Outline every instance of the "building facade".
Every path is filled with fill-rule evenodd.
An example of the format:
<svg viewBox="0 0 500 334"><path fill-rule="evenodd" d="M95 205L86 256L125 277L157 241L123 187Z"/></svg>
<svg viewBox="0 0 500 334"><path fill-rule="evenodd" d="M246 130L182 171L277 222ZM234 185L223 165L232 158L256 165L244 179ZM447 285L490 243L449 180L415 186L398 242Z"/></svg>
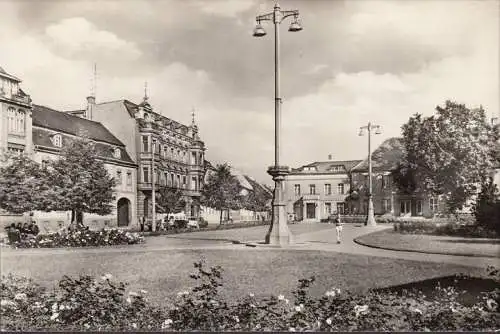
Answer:
<svg viewBox="0 0 500 334"><path fill-rule="evenodd" d="M404 147L401 138L389 138L373 151L372 156L372 198L375 215L386 215L406 217L413 216L429 218L446 211L446 207L443 199L439 196L434 196L420 191L416 191L412 193L404 193L399 190L393 179L392 173L402 160L404 153ZM368 164L368 159L364 159L352 169L352 181L353 191L349 199L350 212L354 214L367 214L368 208L368 189L369 185Z"/></svg>
<svg viewBox="0 0 500 334"><path fill-rule="evenodd" d="M347 212L347 204L346 200L349 194L351 185L351 169L361 160L355 160L351 161L333 161L315 162L292 170L290 174L286 176L284 187L284 193L287 213L290 220L311 222L326 219L332 214L337 213L343 214Z"/></svg>
<svg viewBox="0 0 500 334"><path fill-rule="evenodd" d="M132 160L126 150L125 145L100 123L78 117L43 106L34 105L32 112L32 135L34 151L33 159L41 164L59 158L60 150L72 140L83 135L95 143L98 158L102 160L107 171L116 180L114 210L110 215L102 216L91 214L84 214L84 224L94 228L101 228L106 226L131 227L137 223L136 203L137 195L137 166ZM37 213L36 218L41 225L42 231L47 227L43 224L52 224L55 219L65 224L69 223L69 213L55 212L51 213Z"/></svg>
<svg viewBox="0 0 500 334"><path fill-rule="evenodd" d="M203 184L205 172L204 166L205 152L205 146L198 133L198 128L193 117L192 124L187 126L155 112L145 96L143 101L138 104L125 100L96 103L94 97L88 97L87 106L85 110L70 111L69 113L100 122L114 134L119 140L123 142L129 155L138 166L137 191L137 213L138 217L152 218L152 200L153 186L157 192L161 187L182 189L184 198L186 202L185 212L187 216L198 217L200 210L200 191Z"/></svg>
<svg viewBox="0 0 500 334"><path fill-rule="evenodd" d="M0 154L7 152L32 154L32 133L31 129L32 123L32 107L30 98L20 87L21 80L14 76L7 73L4 69L0 67Z"/></svg>

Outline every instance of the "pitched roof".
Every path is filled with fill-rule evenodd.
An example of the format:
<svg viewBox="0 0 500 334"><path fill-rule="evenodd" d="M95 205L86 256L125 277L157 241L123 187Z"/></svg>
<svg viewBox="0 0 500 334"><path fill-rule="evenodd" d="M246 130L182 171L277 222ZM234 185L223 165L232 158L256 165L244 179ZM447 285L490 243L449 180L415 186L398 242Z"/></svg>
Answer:
<svg viewBox="0 0 500 334"><path fill-rule="evenodd" d="M348 172L356 165L362 161L360 160L344 160L342 161L330 161L314 162L300 167L295 169L292 169L291 173L295 174L299 174L303 173L307 174L312 173L340 173L338 172L344 173ZM338 167L336 166L340 166L345 169L341 171L337 171L332 168ZM315 167L315 170L306 170L306 167Z"/></svg>
<svg viewBox="0 0 500 334"><path fill-rule="evenodd" d="M378 171L389 171L397 167L397 164L402 160L405 150L402 139L403 138L394 137L386 140L378 147L372 152L372 169ZM361 162L353 168L353 172L359 172L368 171L368 157Z"/></svg>
<svg viewBox="0 0 500 334"><path fill-rule="evenodd" d="M85 133L91 140L104 142L119 146L124 146L124 144L118 139L106 128L100 123L72 115L64 112L60 112L44 106L37 105L33 105L33 126L41 127L77 136Z"/></svg>
<svg viewBox="0 0 500 334"><path fill-rule="evenodd" d="M97 156L105 159L109 161L124 162L134 164L123 145L118 147L99 142L95 142L95 148L97 152ZM52 141L53 133L46 128L33 128L32 135L33 145L40 146L51 149L53 151L59 151L61 148L56 147ZM65 133L61 133L63 145L73 139L73 137ZM121 153L119 158L115 158L113 154L115 148L119 149Z"/></svg>

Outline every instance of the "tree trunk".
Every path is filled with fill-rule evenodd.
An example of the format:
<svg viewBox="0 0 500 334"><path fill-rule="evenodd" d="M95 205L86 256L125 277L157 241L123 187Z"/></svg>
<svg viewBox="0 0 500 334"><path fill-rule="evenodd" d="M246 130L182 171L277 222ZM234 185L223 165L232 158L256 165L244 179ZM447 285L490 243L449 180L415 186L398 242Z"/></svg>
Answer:
<svg viewBox="0 0 500 334"><path fill-rule="evenodd" d="M220 225L222 225L223 214L223 210L221 207L220 212Z"/></svg>

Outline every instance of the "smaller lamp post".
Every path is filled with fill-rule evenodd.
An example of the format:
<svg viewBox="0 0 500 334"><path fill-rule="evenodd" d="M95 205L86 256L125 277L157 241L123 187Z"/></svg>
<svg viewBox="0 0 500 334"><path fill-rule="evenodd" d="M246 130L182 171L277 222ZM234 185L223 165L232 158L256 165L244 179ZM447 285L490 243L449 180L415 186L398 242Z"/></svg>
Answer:
<svg viewBox="0 0 500 334"><path fill-rule="evenodd" d="M368 202L368 208L367 219L365 225L371 226L375 226L376 222L374 216L373 198L372 189L372 167L371 144L371 134L372 130L375 130L375 134L381 134L381 125L375 125L369 122L367 126L360 127L359 136L363 136L366 129L368 133L368 161L369 179Z"/></svg>

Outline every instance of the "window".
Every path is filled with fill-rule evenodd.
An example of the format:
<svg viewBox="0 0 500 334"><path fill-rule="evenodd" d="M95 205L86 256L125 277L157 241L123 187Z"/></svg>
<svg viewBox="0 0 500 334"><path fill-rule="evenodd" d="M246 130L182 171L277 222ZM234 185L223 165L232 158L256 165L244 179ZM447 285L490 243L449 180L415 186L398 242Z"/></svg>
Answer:
<svg viewBox="0 0 500 334"><path fill-rule="evenodd" d="M166 158L167 158L168 154L168 148L169 147L165 146L163 148L163 157Z"/></svg>
<svg viewBox="0 0 500 334"><path fill-rule="evenodd" d="M422 200L417 200L416 203L416 214L418 215L422 215L423 211L423 205Z"/></svg>
<svg viewBox="0 0 500 334"><path fill-rule="evenodd" d="M142 136L142 152L147 152L151 151L149 149L149 136Z"/></svg>
<svg viewBox="0 0 500 334"><path fill-rule="evenodd" d="M325 213L326 215L330 215L331 213L332 206L331 203L327 202L326 204L325 202Z"/></svg>
<svg viewBox="0 0 500 334"><path fill-rule="evenodd" d="M122 183L122 172L119 168L116 173L116 179L117 185L121 185Z"/></svg>
<svg viewBox="0 0 500 334"><path fill-rule="evenodd" d="M344 214L345 210L345 203L341 202L339 203L337 203L337 213L342 214Z"/></svg>
<svg viewBox="0 0 500 334"><path fill-rule="evenodd" d="M294 187L294 193L296 196L300 196L301 193L300 184L295 184Z"/></svg>
<svg viewBox="0 0 500 334"><path fill-rule="evenodd" d="M196 152L191 152L191 164L196 165L197 163L196 157L197 158Z"/></svg>
<svg viewBox="0 0 500 334"><path fill-rule="evenodd" d="M401 215L406 215L411 213L411 201L409 200L401 200L400 205L400 210Z"/></svg>
<svg viewBox="0 0 500 334"><path fill-rule="evenodd" d="M170 184L173 188L175 186L174 181L174 177L175 177L173 173L171 173L170 178Z"/></svg>
<svg viewBox="0 0 500 334"><path fill-rule="evenodd" d="M149 175L149 166L145 166L144 168L143 166L143 182L148 183L150 182Z"/></svg>
<svg viewBox="0 0 500 334"><path fill-rule="evenodd" d="M331 184L325 184L325 195L331 195Z"/></svg>
<svg viewBox="0 0 500 334"><path fill-rule="evenodd" d="M385 213L390 212L392 210L391 203L390 199L384 199L382 200L382 204L384 212Z"/></svg>
<svg viewBox="0 0 500 334"><path fill-rule="evenodd" d="M8 131L9 133L13 133L17 132L15 130L15 109L13 108L9 108L8 111Z"/></svg>
<svg viewBox="0 0 500 334"><path fill-rule="evenodd" d="M337 189L338 194L344 194L344 184L342 183L340 184L338 184Z"/></svg>
<svg viewBox="0 0 500 334"><path fill-rule="evenodd" d="M315 193L316 195L316 189L314 184L310 184L312 185L309 185L309 193L314 195Z"/></svg>
<svg viewBox="0 0 500 334"><path fill-rule="evenodd" d="M12 107L8 109L8 132L11 133L20 134L24 134L25 132L25 115L24 111L20 110L16 110Z"/></svg>
<svg viewBox="0 0 500 334"><path fill-rule="evenodd" d="M182 179L182 187L185 188L186 188L186 184L187 180L186 182L186 176L183 176Z"/></svg>
<svg viewBox="0 0 500 334"><path fill-rule="evenodd" d="M127 181L126 181L128 186L132 185L132 174L131 172L127 172Z"/></svg>
<svg viewBox="0 0 500 334"><path fill-rule="evenodd" d="M434 197L430 197L432 198L429 198L429 207L430 211L434 213L438 211L438 199Z"/></svg>
<svg viewBox="0 0 500 334"><path fill-rule="evenodd" d="M193 190L197 190L197 186L196 177L192 177L191 184L191 189Z"/></svg>
<svg viewBox="0 0 500 334"><path fill-rule="evenodd" d="M181 186L180 181L180 175L177 175L176 182L176 186L179 187Z"/></svg>
<svg viewBox="0 0 500 334"><path fill-rule="evenodd" d="M390 186L390 175L383 175L382 178L382 187L383 189L391 187Z"/></svg>
<svg viewBox="0 0 500 334"><path fill-rule="evenodd" d="M115 148L113 154L114 158L119 159L121 156L121 150L119 148Z"/></svg>
<svg viewBox="0 0 500 334"><path fill-rule="evenodd" d="M7 149L9 150L7 151L13 153L17 155L21 155L24 151L24 146L19 145L17 146L12 146L9 144Z"/></svg>
<svg viewBox="0 0 500 334"><path fill-rule="evenodd" d="M54 146L58 147L62 147L62 139L61 135L58 134L53 137L53 142Z"/></svg>

